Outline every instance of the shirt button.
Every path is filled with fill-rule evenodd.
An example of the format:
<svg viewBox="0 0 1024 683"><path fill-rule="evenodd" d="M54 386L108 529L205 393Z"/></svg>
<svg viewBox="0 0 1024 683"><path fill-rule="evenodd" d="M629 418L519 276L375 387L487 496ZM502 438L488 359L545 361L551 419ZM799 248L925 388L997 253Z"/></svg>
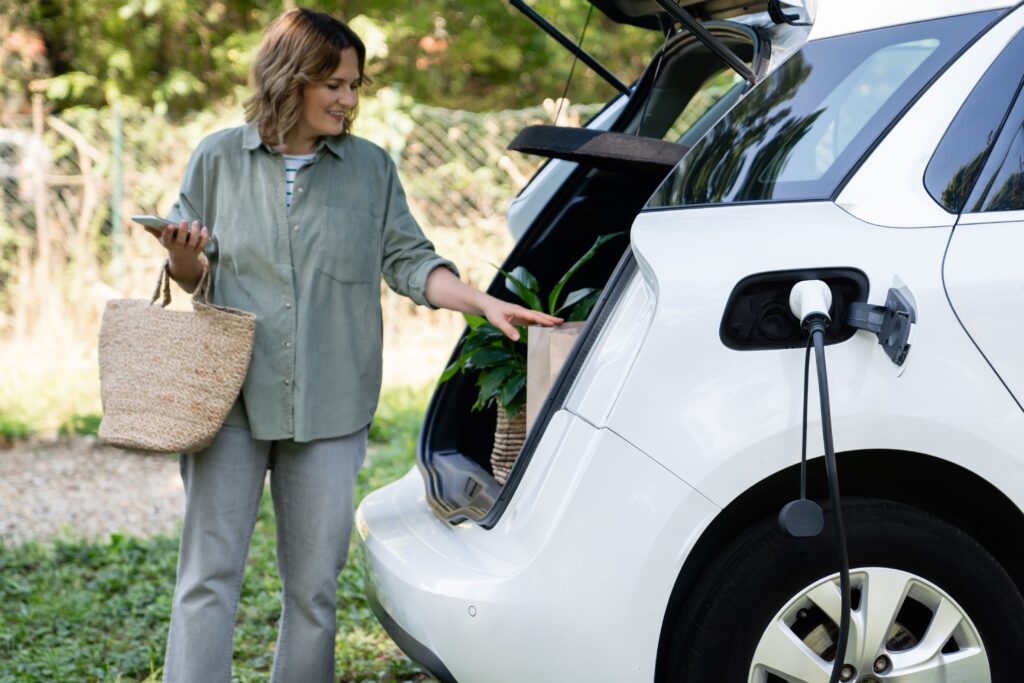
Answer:
<svg viewBox="0 0 1024 683"><path fill-rule="evenodd" d="M292 304L289 302L290 303L286 303L285 306L286 309L290 309L292 308Z"/></svg>
<svg viewBox="0 0 1024 683"><path fill-rule="evenodd" d="M303 188L297 188L297 192L299 193L303 193Z"/></svg>
<svg viewBox="0 0 1024 683"><path fill-rule="evenodd" d="M285 379L284 381L285 385L290 385L291 383L290 379Z"/></svg>
<svg viewBox="0 0 1024 683"><path fill-rule="evenodd" d="M287 347L291 347L291 343L290 341L286 341L285 343L284 341L284 346Z"/></svg>
<svg viewBox="0 0 1024 683"><path fill-rule="evenodd" d="M293 231L297 231L299 230L299 226L298 225L294 225L293 227Z"/></svg>

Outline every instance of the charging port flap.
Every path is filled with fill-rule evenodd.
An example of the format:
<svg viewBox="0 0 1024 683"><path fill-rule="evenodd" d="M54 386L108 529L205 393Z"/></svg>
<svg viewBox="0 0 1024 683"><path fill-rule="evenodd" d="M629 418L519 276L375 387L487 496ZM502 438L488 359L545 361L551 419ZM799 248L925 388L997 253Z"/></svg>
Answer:
<svg viewBox="0 0 1024 683"><path fill-rule="evenodd" d="M876 334L881 345L886 354L895 365L901 366L905 361L910 349L909 341L912 325L917 322L917 316L912 297L906 288L889 288L885 304L881 306L858 302L852 302L848 308L847 325Z"/></svg>

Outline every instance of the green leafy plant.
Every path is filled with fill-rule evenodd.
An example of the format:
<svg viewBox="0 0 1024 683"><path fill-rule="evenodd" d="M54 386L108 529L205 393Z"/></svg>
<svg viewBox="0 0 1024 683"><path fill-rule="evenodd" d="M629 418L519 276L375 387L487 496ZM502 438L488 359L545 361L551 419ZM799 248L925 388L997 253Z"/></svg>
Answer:
<svg viewBox="0 0 1024 683"><path fill-rule="evenodd" d="M91 413L87 414L74 414L58 428L58 435L63 436L88 435L97 435L100 424L102 420L102 415Z"/></svg>
<svg viewBox="0 0 1024 683"><path fill-rule="evenodd" d="M479 392L472 409L480 411L495 401L513 418L521 411L526 401L527 353L528 336L525 328L517 327L520 336L517 341L511 340L498 328L482 317L464 314L470 330L465 337L458 356L445 370L438 383L445 382L457 374L472 370L478 371L476 382ZM569 268L547 295L545 302L539 291L539 285L533 274L523 266L518 266L509 273L495 266L505 278L505 287L531 309L563 317L569 322L586 320L602 291L598 288L583 288L570 292L560 301L562 293L571 278L586 263L591 260L605 243L625 233L619 232L599 236L590 249Z"/></svg>
<svg viewBox="0 0 1024 683"><path fill-rule="evenodd" d="M32 430L30 426L26 421L15 415L0 413L0 444L7 442L11 442L26 438L31 434Z"/></svg>

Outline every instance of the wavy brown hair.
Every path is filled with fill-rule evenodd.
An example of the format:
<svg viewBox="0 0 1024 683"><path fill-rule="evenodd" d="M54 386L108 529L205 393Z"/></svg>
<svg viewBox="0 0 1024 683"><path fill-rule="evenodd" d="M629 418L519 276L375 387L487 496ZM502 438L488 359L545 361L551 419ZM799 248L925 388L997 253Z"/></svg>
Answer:
<svg viewBox="0 0 1024 683"><path fill-rule="evenodd" d="M320 84L328 80L340 64L342 50L354 48L357 55L360 81L365 84L368 80L364 73L366 48L359 37L344 23L327 14L303 8L286 11L274 20L268 28L261 43L251 71L252 96L244 102L246 121L256 124L263 141L269 144L282 144L285 136L299 123L304 86ZM348 112L342 135L349 134L356 112L354 108Z"/></svg>

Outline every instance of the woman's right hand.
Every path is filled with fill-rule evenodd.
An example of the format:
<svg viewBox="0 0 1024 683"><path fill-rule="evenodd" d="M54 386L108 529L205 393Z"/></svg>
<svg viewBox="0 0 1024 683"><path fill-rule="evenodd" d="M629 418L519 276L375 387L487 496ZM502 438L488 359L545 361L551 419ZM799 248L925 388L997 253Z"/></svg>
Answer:
<svg viewBox="0 0 1024 683"><path fill-rule="evenodd" d="M146 231L153 235L168 252L168 257L173 267L176 263L181 265L195 261L209 240L209 232L207 228L200 225L199 221L193 221L190 227L188 220L182 220L177 227L170 227L160 230L146 227Z"/></svg>
<svg viewBox="0 0 1024 683"><path fill-rule="evenodd" d="M197 221L193 221L190 227L187 220L181 220L177 228L169 226L162 230L144 228L156 237L168 252L169 275L187 292L192 293L198 284L202 271L202 266L198 257L209 240L209 231Z"/></svg>

